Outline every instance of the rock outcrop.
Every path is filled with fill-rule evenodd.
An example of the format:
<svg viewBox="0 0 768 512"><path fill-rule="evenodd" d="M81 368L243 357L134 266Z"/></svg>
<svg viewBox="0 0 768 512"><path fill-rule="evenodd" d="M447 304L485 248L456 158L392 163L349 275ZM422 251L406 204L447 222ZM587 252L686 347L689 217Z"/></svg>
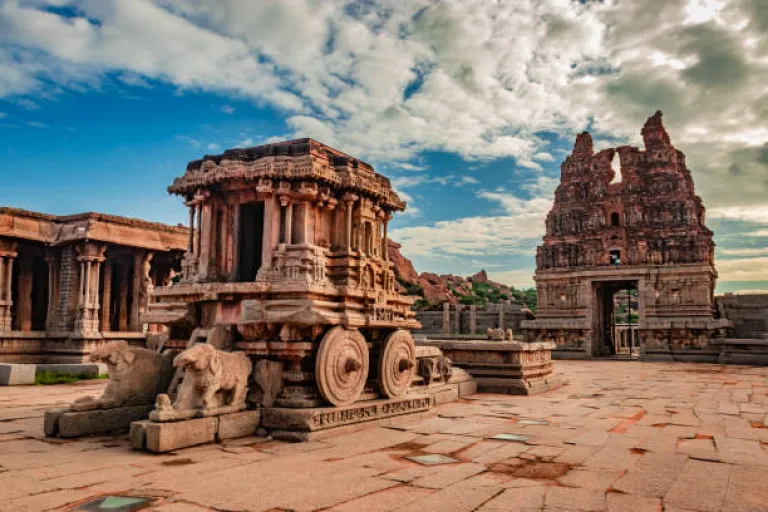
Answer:
<svg viewBox="0 0 768 512"><path fill-rule="evenodd" d="M515 301L512 287L491 281L488 277L487 272L483 270L469 277L463 277L450 274L439 275L435 273L425 272L419 274L414 267L412 262L400 253L401 244L388 239L389 260L394 263L394 271L402 291L412 294L419 294L432 305L437 305L447 302L453 304L459 304L463 297L478 297L478 292L492 298L491 302Z"/></svg>

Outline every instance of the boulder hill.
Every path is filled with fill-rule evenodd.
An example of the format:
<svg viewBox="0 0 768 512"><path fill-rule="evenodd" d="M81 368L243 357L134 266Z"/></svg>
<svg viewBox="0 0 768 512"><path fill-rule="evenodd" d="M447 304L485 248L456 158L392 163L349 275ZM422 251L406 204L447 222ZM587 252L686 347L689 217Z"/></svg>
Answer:
<svg viewBox="0 0 768 512"><path fill-rule="evenodd" d="M441 306L445 301L454 304L473 304L483 306L489 304L508 302L522 304L527 306L535 311L536 299L535 288L523 290L489 280L485 269L469 277L463 277L450 274L441 275L427 272L418 273L410 260L400 253L401 244L388 239L388 252L389 258L394 264L394 270L400 292L410 295L417 295L421 297L414 305L414 309L429 309Z"/></svg>

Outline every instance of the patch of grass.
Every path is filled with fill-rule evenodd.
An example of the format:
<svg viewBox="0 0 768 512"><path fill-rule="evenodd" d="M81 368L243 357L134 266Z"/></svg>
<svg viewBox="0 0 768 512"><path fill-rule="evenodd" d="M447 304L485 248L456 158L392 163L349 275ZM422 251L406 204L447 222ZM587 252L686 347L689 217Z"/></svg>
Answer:
<svg viewBox="0 0 768 512"><path fill-rule="evenodd" d="M89 380L108 379L108 374L101 374L97 375L89 374L81 374L79 375L67 373L45 371L35 375L35 385L47 385L71 383L83 380Z"/></svg>

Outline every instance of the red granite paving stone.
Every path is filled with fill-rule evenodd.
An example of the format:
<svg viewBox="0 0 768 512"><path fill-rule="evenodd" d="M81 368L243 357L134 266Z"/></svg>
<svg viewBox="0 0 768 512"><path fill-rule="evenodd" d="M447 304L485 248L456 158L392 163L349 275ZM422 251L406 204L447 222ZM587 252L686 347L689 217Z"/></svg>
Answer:
<svg viewBox="0 0 768 512"><path fill-rule="evenodd" d="M756 440L757 436L755 435L754 430L746 419L742 418L733 418L729 417L724 419L725 433L726 437L731 438L750 440Z"/></svg>
<svg viewBox="0 0 768 512"><path fill-rule="evenodd" d="M506 446L502 446L497 449L485 453L473 459L473 462L487 465L499 462L509 458L514 457L524 452L530 447L524 443L514 442L504 442Z"/></svg>
<svg viewBox="0 0 768 512"><path fill-rule="evenodd" d="M605 509L606 505L606 500L604 492L587 489L583 489L564 487L548 487L545 496L545 506L547 510L551 509L561 509L585 511L601 511Z"/></svg>
<svg viewBox="0 0 768 512"><path fill-rule="evenodd" d="M643 456L634 467L628 471L619 479L613 483L613 488L622 492L653 497L663 497L679 474L685 466L687 459L686 455L667 453L648 453Z"/></svg>
<svg viewBox="0 0 768 512"><path fill-rule="evenodd" d="M565 452L565 448L561 448L548 446L536 446L526 451L526 453L546 460L553 459L557 457Z"/></svg>
<svg viewBox="0 0 768 512"><path fill-rule="evenodd" d="M766 471L765 467L757 466L743 466L741 467L734 467L731 473L727 488L723 507L722 511L733 512L751 512L763 510L768 510L768 485L766 485Z"/></svg>
<svg viewBox="0 0 768 512"><path fill-rule="evenodd" d="M561 455L555 458L555 462L561 462L574 465L583 463L601 449L601 447L595 446L575 446L575 447L568 449Z"/></svg>
<svg viewBox="0 0 768 512"><path fill-rule="evenodd" d="M93 491L83 490L58 490L55 491L36 494L0 503L0 512L10 511L19 512L27 511L32 512L58 508L81 501L93 495Z"/></svg>
<svg viewBox="0 0 768 512"><path fill-rule="evenodd" d="M610 489L613 484L625 473L623 472L613 472L584 470L576 468L570 471L558 479L559 484L564 486L590 489L604 492Z"/></svg>
<svg viewBox="0 0 768 512"><path fill-rule="evenodd" d="M428 510L441 510L453 512L470 512L474 511L497 495L505 490L500 487L472 487L459 485L455 485L440 490L423 498L398 509L399 512L424 512Z"/></svg>
<svg viewBox="0 0 768 512"><path fill-rule="evenodd" d="M665 504L698 510L705 512L712 512L719 511L723 504L732 468L729 464L725 464L693 460L689 460L663 498Z"/></svg>
<svg viewBox="0 0 768 512"><path fill-rule="evenodd" d="M606 494L606 508L607 512L659 512L663 509L661 499L636 495L611 492Z"/></svg>
<svg viewBox="0 0 768 512"><path fill-rule="evenodd" d="M410 503L427 497L437 491L429 489L402 485L366 495L328 509L328 512L356 512L360 511L369 512L385 512L397 510Z"/></svg>
<svg viewBox="0 0 768 512"><path fill-rule="evenodd" d="M535 510L541 510L544 504L544 499L547 489L546 487L540 486L538 487L531 487L509 488L486 503L477 510L477 512L499 512Z"/></svg>
<svg viewBox="0 0 768 512"><path fill-rule="evenodd" d="M410 484L416 486L437 489L443 488L460 481L465 480L479 473L486 471L486 467L482 464L470 463L461 463L448 466L436 473L413 480Z"/></svg>

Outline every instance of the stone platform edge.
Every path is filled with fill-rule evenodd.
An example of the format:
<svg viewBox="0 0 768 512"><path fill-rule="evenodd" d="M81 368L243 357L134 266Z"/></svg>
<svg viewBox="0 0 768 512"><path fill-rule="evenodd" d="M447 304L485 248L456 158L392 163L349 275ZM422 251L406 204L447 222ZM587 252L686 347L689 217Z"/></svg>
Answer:
<svg viewBox="0 0 768 512"><path fill-rule="evenodd" d="M155 422L148 420L135 421L130 425L129 442L133 449L146 451L154 453L163 453L183 448L230 439L254 435L260 424L262 409L249 410L215 416L196 418L171 422Z"/></svg>
<svg viewBox="0 0 768 512"><path fill-rule="evenodd" d="M97 434L128 433L132 422L147 418L150 411L155 407L151 404L146 404L106 409L98 409L87 411L72 411L68 408L52 409L45 412L44 419L44 434L49 437L73 438Z"/></svg>

